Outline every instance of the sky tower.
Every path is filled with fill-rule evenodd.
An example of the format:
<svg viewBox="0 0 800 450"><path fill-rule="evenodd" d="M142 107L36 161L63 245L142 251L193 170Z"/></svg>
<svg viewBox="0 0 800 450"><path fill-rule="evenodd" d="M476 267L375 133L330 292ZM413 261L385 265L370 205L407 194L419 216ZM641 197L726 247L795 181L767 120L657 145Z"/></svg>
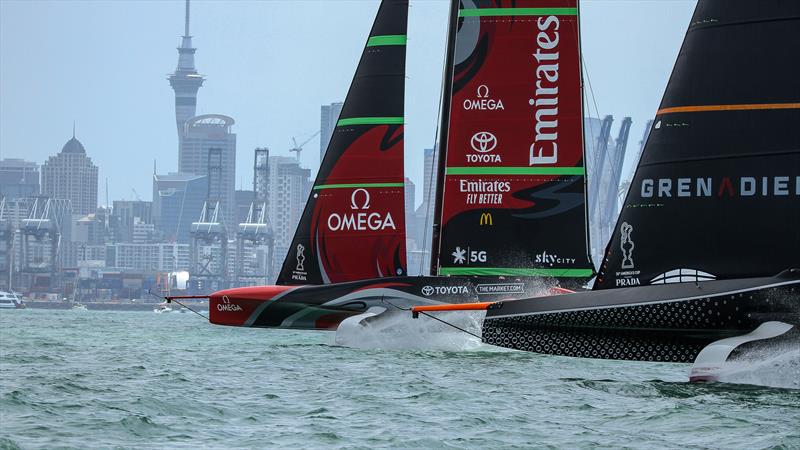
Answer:
<svg viewBox="0 0 800 450"><path fill-rule="evenodd" d="M175 106L176 122L179 140L179 147L184 134L184 124L190 119L196 115L196 102L197 92L205 79L196 70L194 62L194 54L197 49L192 47L192 38L190 34L190 1L186 0L185 7L185 29L181 45L178 49L179 57L176 71L168 77L171 86L175 92Z"/></svg>

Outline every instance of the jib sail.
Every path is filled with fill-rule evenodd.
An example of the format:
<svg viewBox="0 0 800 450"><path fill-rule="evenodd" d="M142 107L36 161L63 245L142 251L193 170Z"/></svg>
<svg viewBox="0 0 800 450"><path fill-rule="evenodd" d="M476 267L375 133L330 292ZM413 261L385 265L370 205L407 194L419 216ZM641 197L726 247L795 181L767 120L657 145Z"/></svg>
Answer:
<svg viewBox="0 0 800 450"><path fill-rule="evenodd" d="M800 1L700 0L694 13L605 257L594 288L600 289L628 286L774 275L790 267L798 267L800 251L800 134L795 127L800 121L800 38Z"/></svg>
<svg viewBox="0 0 800 450"><path fill-rule="evenodd" d="M404 88L408 0L382 0L373 26L297 230L278 279L278 284L323 284L406 274L404 195L403 143Z"/></svg>
<svg viewBox="0 0 800 450"><path fill-rule="evenodd" d="M588 255L582 126L582 97L577 0L462 0L454 12L457 26L448 77L444 118L446 157L440 184L442 199L437 216L433 271L442 275L546 276L583 279L593 276L593 268Z"/></svg>

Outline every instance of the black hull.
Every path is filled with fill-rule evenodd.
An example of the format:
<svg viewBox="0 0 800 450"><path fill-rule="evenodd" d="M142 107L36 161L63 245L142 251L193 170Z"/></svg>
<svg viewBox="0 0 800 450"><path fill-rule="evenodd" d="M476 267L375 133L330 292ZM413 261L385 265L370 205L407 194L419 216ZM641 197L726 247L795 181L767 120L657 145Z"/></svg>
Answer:
<svg viewBox="0 0 800 450"><path fill-rule="evenodd" d="M498 308L489 310L483 326L483 339L487 344L539 353L565 356L608 359L691 363L703 348L714 341L748 333L764 322L779 321L794 325L800 324L800 272L787 272L775 277L658 285L581 293L505 302Z"/></svg>

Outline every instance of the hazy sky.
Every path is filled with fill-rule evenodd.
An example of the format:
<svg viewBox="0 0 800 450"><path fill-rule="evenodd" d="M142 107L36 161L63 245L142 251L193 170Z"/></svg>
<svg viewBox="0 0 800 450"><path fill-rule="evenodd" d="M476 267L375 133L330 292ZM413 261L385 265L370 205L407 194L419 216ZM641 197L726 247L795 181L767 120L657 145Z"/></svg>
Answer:
<svg viewBox="0 0 800 450"><path fill-rule="evenodd" d="M151 200L153 160L157 160L159 174L177 170L177 138L174 119L174 95L165 77L175 69L183 22L183 1L140 1L0 0L0 158L24 158L41 164L71 137L73 120L77 123L77 136L100 169L100 186L108 178L110 199L134 199L133 188L146 200ZM207 1L192 1L191 33L196 50L196 68L208 78L198 94L198 113L219 113L234 117L237 136L237 183L251 189L253 148L267 146L275 155L287 155L294 135L300 142L319 129L319 105L343 100L378 6L379 0L341 0ZM623 116L634 117L628 154L636 155L645 122L654 116L696 1L692 0L584 0L581 4L582 48L595 99L589 98L592 116L595 102L600 115L615 115L614 135ZM406 171L422 191L422 149L432 146L435 139L448 4L446 0L411 0L409 28L406 99ZM320 144L317 137L306 145L301 164L317 171ZM106 203L101 187L100 204Z"/></svg>

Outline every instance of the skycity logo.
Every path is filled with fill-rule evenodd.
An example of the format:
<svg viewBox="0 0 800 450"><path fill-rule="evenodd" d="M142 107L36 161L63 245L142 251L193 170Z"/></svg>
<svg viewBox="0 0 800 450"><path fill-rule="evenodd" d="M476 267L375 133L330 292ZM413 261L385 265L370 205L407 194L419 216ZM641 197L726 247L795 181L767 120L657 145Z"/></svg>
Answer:
<svg viewBox="0 0 800 450"><path fill-rule="evenodd" d="M379 231L387 229L397 230L390 212L387 212L383 215L377 212L363 212L369 210L371 198L369 193L366 189L360 188L353 191L351 195L351 210L360 212L340 214L334 212L328 216L327 222L328 228L332 231Z"/></svg>
<svg viewBox="0 0 800 450"><path fill-rule="evenodd" d="M552 253L548 253L545 249L541 254L537 254L534 259L534 263L541 265L548 265L552 267L557 264L574 264L576 260L573 258L564 258Z"/></svg>
<svg viewBox="0 0 800 450"><path fill-rule="evenodd" d="M476 99L464 99L463 106L464 110L504 110L504 106L502 100L496 100L490 97L488 85L481 85L477 88Z"/></svg>
<svg viewBox="0 0 800 450"><path fill-rule="evenodd" d="M642 198L666 198L719 197L779 197L800 196L800 176L766 176L758 177L746 176L736 177L724 176L717 179L710 177L691 177L675 178L643 179L641 183L639 193Z"/></svg>

